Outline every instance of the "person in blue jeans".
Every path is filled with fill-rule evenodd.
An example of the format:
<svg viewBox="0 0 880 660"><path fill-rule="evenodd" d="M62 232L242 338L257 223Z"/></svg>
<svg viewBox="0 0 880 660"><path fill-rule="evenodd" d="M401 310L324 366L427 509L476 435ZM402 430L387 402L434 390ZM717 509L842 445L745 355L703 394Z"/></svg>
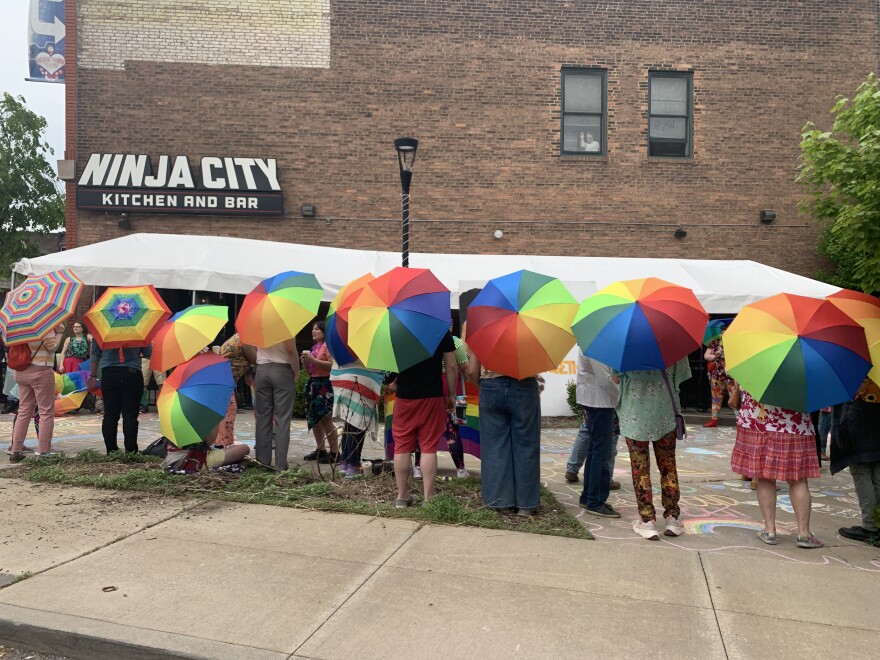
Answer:
<svg viewBox="0 0 880 660"><path fill-rule="evenodd" d="M501 512L515 512L521 516L536 515L540 501L540 427L541 421L540 394L544 383L538 376L519 380L486 370L472 352L468 350L469 358L466 366L468 377L480 386L480 418L482 495L485 506Z"/></svg>
<svg viewBox="0 0 880 660"><path fill-rule="evenodd" d="M566 470L564 475L566 482L575 483L580 481L578 474L580 470L584 465L587 457L589 434L586 411L581 403L582 420L574 442L571 454L566 464ZM616 459L618 452L619 424L615 416L613 436L610 454L608 460L608 469L609 475L613 475ZM609 490L617 490L621 488L621 483L611 478L609 485Z"/></svg>

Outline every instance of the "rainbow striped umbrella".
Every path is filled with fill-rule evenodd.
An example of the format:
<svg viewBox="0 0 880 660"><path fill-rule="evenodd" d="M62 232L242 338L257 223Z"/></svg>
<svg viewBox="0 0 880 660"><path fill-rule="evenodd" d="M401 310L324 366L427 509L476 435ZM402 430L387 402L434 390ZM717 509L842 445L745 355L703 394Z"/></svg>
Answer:
<svg viewBox="0 0 880 660"><path fill-rule="evenodd" d="M55 415L59 416L80 408L88 394L88 391L76 391L55 399L54 404Z"/></svg>
<svg viewBox="0 0 880 660"><path fill-rule="evenodd" d="M395 372L399 372L432 356L451 326L450 293L429 269L397 267L367 283L349 311L349 345L367 368Z"/></svg>
<svg viewBox="0 0 880 660"><path fill-rule="evenodd" d="M559 279L526 270L522 270L490 280L467 308L467 344L487 369L518 379L524 378L555 369L576 342L570 326L578 309L578 303Z"/></svg>
<svg viewBox="0 0 880 660"><path fill-rule="evenodd" d="M868 375L875 383L880 383L880 301L877 297L851 290L844 289L825 298L857 322L864 328L870 356L873 366Z"/></svg>
<svg viewBox="0 0 880 660"><path fill-rule="evenodd" d="M91 373L87 370L81 370L79 371L66 373L64 374L54 373L55 385L55 393L65 395L78 391L82 391L86 389L86 383Z"/></svg>
<svg viewBox="0 0 880 660"><path fill-rule="evenodd" d="M187 308L171 317L158 331L154 337L151 358L151 368L160 371L166 371L192 358L207 345L211 344L228 321L228 308L224 306L208 305L196 305Z"/></svg>
<svg viewBox="0 0 880 660"><path fill-rule="evenodd" d="M760 403L784 407L795 411L808 412L851 400L871 367L864 328L830 301L783 293L745 306L724 334L726 372Z"/></svg>
<svg viewBox="0 0 880 660"><path fill-rule="evenodd" d="M52 331L54 327L73 314L83 288L83 284L70 269L61 269L42 276L29 278L19 286L7 294L6 299L0 311L0 332L8 346L40 340Z"/></svg>
<svg viewBox="0 0 880 660"><path fill-rule="evenodd" d="M348 345L349 320L348 316L351 308L357 300L367 283L376 278L371 273L367 273L342 287L330 305L325 323L325 341L329 351L337 364L344 365L356 361L357 357Z"/></svg>
<svg viewBox="0 0 880 660"><path fill-rule="evenodd" d="M161 326L171 315L170 310L152 285L125 287L109 287L85 315L83 321L103 349L148 346Z"/></svg>
<svg viewBox="0 0 880 660"><path fill-rule="evenodd" d="M316 316L323 294L323 289L314 274L291 271L287 271L264 280L248 294L242 304L236 323L236 328L241 338L242 343L262 348L266 348L292 338Z"/></svg>
<svg viewBox="0 0 880 660"><path fill-rule="evenodd" d="M690 289L654 277L617 282L601 290L583 301L572 325L572 330L583 353L620 371L649 370L663 370L701 347L709 316Z"/></svg>
<svg viewBox="0 0 880 660"><path fill-rule="evenodd" d="M178 447L182 448L198 444L205 440L224 418L235 386L229 360L210 352L198 356L178 366L165 381L157 401L161 432Z"/></svg>

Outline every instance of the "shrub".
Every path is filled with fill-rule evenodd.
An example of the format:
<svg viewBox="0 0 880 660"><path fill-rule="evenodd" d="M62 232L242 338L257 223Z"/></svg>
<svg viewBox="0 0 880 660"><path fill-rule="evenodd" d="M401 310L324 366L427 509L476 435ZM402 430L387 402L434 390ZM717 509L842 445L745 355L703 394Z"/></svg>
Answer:
<svg viewBox="0 0 880 660"><path fill-rule="evenodd" d="M575 381L568 381L566 386L567 392L567 402L574 416L582 414L582 409L581 405L577 403L576 396L576 385Z"/></svg>
<svg viewBox="0 0 880 660"><path fill-rule="evenodd" d="M296 395L293 408L293 417L302 419L306 417L307 406L306 393L306 386L309 376L307 369L301 369L296 382Z"/></svg>

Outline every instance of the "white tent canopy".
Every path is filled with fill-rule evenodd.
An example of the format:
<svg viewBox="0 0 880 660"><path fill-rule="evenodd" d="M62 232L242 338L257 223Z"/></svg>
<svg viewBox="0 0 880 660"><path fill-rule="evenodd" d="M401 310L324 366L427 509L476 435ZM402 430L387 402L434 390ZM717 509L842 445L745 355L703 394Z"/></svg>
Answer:
<svg viewBox="0 0 880 660"><path fill-rule="evenodd" d="M61 268L70 268L85 284L98 286L152 284L161 288L246 294L263 279L288 269L314 273L325 288L325 300L331 300L343 285L368 271L378 275L400 264L400 253L347 249L223 237L140 233L31 259L23 259L14 265L14 272L24 275L40 275ZM615 281L653 276L691 288L709 313L734 314L744 305L781 292L824 298L839 288L749 260L713 260L515 255L483 255L411 253L410 266L428 268L452 291L454 308L462 281L483 281L524 268L570 281L594 281L598 290Z"/></svg>

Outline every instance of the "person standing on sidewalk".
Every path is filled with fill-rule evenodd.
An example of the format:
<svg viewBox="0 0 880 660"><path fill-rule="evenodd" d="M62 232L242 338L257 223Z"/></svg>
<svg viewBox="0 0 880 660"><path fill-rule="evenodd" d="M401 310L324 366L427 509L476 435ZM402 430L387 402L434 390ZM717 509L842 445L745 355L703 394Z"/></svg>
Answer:
<svg viewBox="0 0 880 660"><path fill-rule="evenodd" d="M611 473L608 460L612 455L612 444L614 440L614 426L615 410L619 397L619 385L612 381L612 374L609 367L591 358L579 354L578 367L578 377L581 394L579 401L584 407L584 415L587 425L587 434L588 440L584 473L584 485L579 504L588 514L611 518L620 518L620 514L607 504L610 489Z"/></svg>
<svg viewBox="0 0 880 660"><path fill-rule="evenodd" d="M845 406L837 435L832 434L831 449L831 473L835 474L849 466L862 516L861 525L839 528L839 534L845 538L876 545L880 543L880 521L875 517L880 508L880 386L871 379L866 379L856 395L855 400Z"/></svg>
<svg viewBox="0 0 880 660"><path fill-rule="evenodd" d="M255 439L255 459L265 465L271 465L273 438L275 445L275 468L282 471L288 470L288 452L290 437L290 425L296 393L296 383L300 367L294 338L263 349L258 347L256 352L255 403L256 428Z"/></svg>
<svg viewBox="0 0 880 660"><path fill-rule="evenodd" d="M86 384L89 390L94 389L100 368L102 397L104 402L102 432L107 454L118 450L118 424L121 415L123 428L124 448L126 452L134 453L138 451L137 437L139 425L138 420L139 407L144 388L141 367L142 357L150 358L151 352L150 347L115 348L103 349L99 346L97 340L93 339L91 349L90 376Z"/></svg>
<svg viewBox="0 0 880 660"><path fill-rule="evenodd" d="M585 463L587 456L589 437L587 414L584 407L588 399L587 370L589 363L588 358L579 353L577 363L576 390L576 400L582 411L582 421L570 456L566 464L565 480L570 483L575 483L579 481L578 473ZM613 434L608 462L608 469L609 475L613 475L614 465L618 451L617 446L619 434L619 424L617 420L615 410ZM621 487L620 483L610 478L609 485L609 490L617 490ZM609 380L610 385L615 388L615 407L620 388Z"/></svg>
<svg viewBox="0 0 880 660"><path fill-rule="evenodd" d="M40 422L38 429L39 450L37 455L52 455L51 445L54 426L54 365L55 353L64 331L64 325L60 324L44 339L28 343L28 348L32 356L31 362L25 369L15 372L14 377L18 386L20 402L13 429L12 445L9 457L10 462L20 462L23 457L24 441L36 406L39 412Z"/></svg>
<svg viewBox="0 0 880 660"><path fill-rule="evenodd" d="M736 382L727 375L721 338L711 341L704 354L704 358L707 362L707 367L709 374L711 394L711 417L703 426L707 428L718 427L718 419L722 405L725 387L730 398L736 388Z"/></svg>

